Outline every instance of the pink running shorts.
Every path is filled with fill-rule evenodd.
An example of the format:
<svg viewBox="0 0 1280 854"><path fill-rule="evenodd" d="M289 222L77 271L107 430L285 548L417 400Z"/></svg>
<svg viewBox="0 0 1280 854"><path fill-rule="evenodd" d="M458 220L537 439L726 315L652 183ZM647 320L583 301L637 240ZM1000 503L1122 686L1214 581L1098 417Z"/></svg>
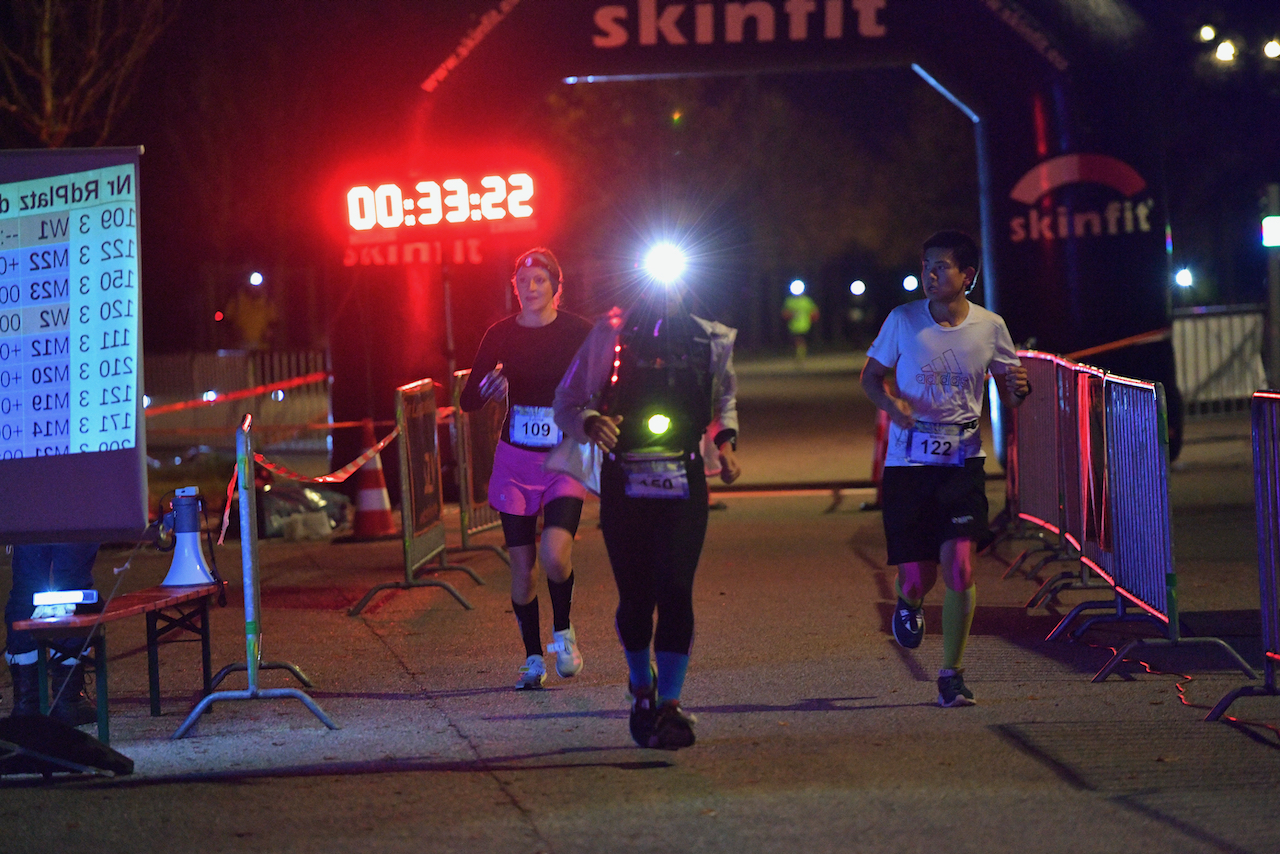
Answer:
<svg viewBox="0 0 1280 854"><path fill-rule="evenodd" d="M548 452L525 450L500 440L497 445L492 472L488 486L489 504L502 513L521 516L536 516L545 504L557 498L570 497L585 500L587 492L581 483L567 474L544 471L542 466Z"/></svg>

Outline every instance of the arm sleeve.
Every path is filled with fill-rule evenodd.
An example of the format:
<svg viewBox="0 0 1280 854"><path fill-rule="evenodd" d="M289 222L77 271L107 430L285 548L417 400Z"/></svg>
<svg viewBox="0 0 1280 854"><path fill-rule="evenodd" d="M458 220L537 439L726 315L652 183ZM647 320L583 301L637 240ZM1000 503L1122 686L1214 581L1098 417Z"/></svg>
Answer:
<svg viewBox="0 0 1280 854"><path fill-rule="evenodd" d="M612 330L596 325L576 352L556 389L553 407L556 424L565 434L581 444L590 442L583 427L585 420L591 416L600 414L596 408L598 404L598 383L593 381L593 376L598 374L597 356L603 345L602 338L611 335Z"/></svg>
<svg viewBox="0 0 1280 854"><path fill-rule="evenodd" d="M471 372L460 396L460 403L463 411L470 412L480 409L486 402L479 389L480 381L496 367L499 359L499 335L495 332L496 324L484 334L472 366Z"/></svg>
<svg viewBox="0 0 1280 854"><path fill-rule="evenodd" d="M736 441L738 430L738 418L736 406L736 392L737 388L736 375L733 362L733 350L737 330L716 323L713 356L714 383L713 388L714 402L714 416L710 429L717 446L728 440Z"/></svg>

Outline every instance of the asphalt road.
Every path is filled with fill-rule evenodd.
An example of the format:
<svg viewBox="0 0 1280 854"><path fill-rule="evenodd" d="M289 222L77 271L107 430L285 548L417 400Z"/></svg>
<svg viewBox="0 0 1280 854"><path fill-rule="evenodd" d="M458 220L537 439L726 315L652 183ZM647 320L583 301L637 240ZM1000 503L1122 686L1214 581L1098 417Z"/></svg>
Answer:
<svg viewBox="0 0 1280 854"><path fill-rule="evenodd" d="M1103 684L1089 682L1120 642L1148 629L1092 631L1077 643L1042 640L1082 592L1030 612L1022 605L1038 584L1019 576L1001 581L1007 563L1025 543L1008 542L977 562L978 607L965 675L980 703L968 709L939 709L933 682L941 653L939 592L927 600L928 635L918 651L899 650L886 632L894 595L877 514L854 510L868 492L854 491L831 513L831 493L767 490L722 495L729 508L713 513L695 592L698 634L684 702L699 717L697 745L675 753L638 749L627 736L624 668L611 622L616 596L591 503L576 546L575 623L587 664L582 674L536 693L512 691L520 654L504 565L490 552L449 555L480 573L484 587L457 572L443 573L476 607L469 612L435 587L381 594L359 618L344 613L367 589L404 573L398 542L261 544L263 660L296 663L315 683L308 693L342 728L330 732L296 699L220 702L181 742L170 739L198 697L198 654L192 645L162 649L164 716L149 717L141 621L111 629L112 745L136 762L134 775L108 780L0 779L0 852L256 851L469 852L771 851L1272 852L1280 849L1280 706L1273 697L1241 701L1231 712L1243 722L1203 723L1205 708L1248 680L1220 655L1203 649L1147 647ZM1256 666L1261 658L1247 422L1237 418L1194 426L1172 483L1180 595L1188 626L1226 639ZM743 466L766 486L769 470L866 475L855 448L871 439L851 369L803 374L743 371ZM99 587L157 584L169 566L166 555L111 549L99 558ZM233 579L230 607L214 612L214 668L245 659L241 589ZM240 578L237 543L217 549L217 562L228 578ZM296 685L285 670L268 670L263 686ZM991 482L993 507L1000 507L1003 484ZM243 688L244 674L231 674L223 687Z"/></svg>

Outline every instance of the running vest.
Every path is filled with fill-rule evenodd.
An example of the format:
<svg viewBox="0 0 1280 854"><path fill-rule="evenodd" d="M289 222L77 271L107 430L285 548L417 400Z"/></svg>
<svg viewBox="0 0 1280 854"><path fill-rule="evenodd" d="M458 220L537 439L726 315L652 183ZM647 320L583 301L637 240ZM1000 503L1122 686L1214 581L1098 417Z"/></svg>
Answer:
<svg viewBox="0 0 1280 854"><path fill-rule="evenodd" d="M615 452L668 452L674 455L696 452L713 414L711 356L711 337L686 313L665 316L657 312L642 312L639 320L626 323L620 335L616 382L611 381L604 396L605 414L623 416Z"/></svg>

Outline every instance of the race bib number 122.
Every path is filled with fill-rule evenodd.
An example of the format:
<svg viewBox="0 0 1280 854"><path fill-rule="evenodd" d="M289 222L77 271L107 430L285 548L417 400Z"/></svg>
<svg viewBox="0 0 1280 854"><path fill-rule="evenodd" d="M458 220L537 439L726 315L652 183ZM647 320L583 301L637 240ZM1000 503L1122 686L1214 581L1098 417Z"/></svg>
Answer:
<svg viewBox="0 0 1280 854"><path fill-rule="evenodd" d="M965 459L961 441L962 428L958 425L917 422L908 434L907 458L909 462L921 464L934 465L963 466Z"/></svg>

